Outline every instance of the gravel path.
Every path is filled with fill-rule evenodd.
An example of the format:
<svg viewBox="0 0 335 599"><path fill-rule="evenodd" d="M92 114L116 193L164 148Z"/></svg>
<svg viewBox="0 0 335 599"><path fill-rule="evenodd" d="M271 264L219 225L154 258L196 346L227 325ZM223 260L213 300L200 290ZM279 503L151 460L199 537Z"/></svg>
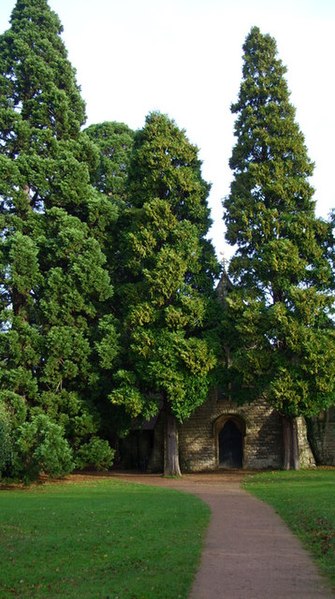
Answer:
<svg viewBox="0 0 335 599"><path fill-rule="evenodd" d="M198 496L210 506L212 513L211 521L207 533L200 566L189 599L329 599L335 597L327 583L319 573L311 558L273 509L244 491L240 486L241 474L231 474L185 475L180 479L165 479L157 475L117 475L120 479L143 484L162 486L192 493Z"/></svg>

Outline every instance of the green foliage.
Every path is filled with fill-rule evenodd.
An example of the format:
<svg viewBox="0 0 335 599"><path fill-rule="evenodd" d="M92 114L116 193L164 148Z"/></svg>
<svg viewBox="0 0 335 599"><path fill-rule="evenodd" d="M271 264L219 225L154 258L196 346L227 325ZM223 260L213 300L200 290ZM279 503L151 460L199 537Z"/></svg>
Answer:
<svg viewBox="0 0 335 599"><path fill-rule="evenodd" d="M96 407L84 396L82 391L62 389L61 385L53 391L49 390L42 393L38 398L37 405L31 409L31 413L37 415L46 413L50 420L59 424L65 432L66 439L75 451L92 436L98 433L101 422L101 417Z"/></svg>
<svg viewBox="0 0 335 599"><path fill-rule="evenodd" d="M85 134L99 147L99 160L97 166L90 169L91 179L91 183L97 190L106 195L111 197L119 203L126 201L126 183L128 172L131 152L133 147L134 133L128 126L123 123L111 122L105 122L100 124L92 125L85 129Z"/></svg>
<svg viewBox="0 0 335 599"><path fill-rule="evenodd" d="M10 283L16 289L18 293L25 296L29 302L33 302L29 294L31 289L37 284L41 282L38 265L38 251L32 239L18 231L11 239L9 254L9 258L12 264Z"/></svg>
<svg viewBox="0 0 335 599"><path fill-rule="evenodd" d="M19 426L24 423L26 419L27 411L26 403L24 397L10 391L6 390L0 392L0 405L3 412L1 413L6 413L10 422L12 427L15 428Z"/></svg>
<svg viewBox="0 0 335 599"><path fill-rule="evenodd" d="M123 406L125 407L126 413L133 417L142 416L145 420L156 414L157 408L155 396L152 401L148 401L144 394L143 395L139 389L135 373L131 371L122 370L117 371L115 375L116 388L110 393L110 398L113 404Z"/></svg>
<svg viewBox="0 0 335 599"><path fill-rule="evenodd" d="M105 267L106 258L101 251L98 241L91 237L88 227L77 218L68 215L59 209L55 208L49 211L48 229L40 239L43 266L47 272L43 286L43 293L40 303L43 313L43 317L51 324L56 324L60 322L65 325L75 325L85 330L85 319L95 318L98 310L102 304L112 296L112 290L108 274Z"/></svg>
<svg viewBox="0 0 335 599"><path fill-rule="evenodd" d="M13 448L12 429L9 416L5 408L5 406L0 400L0 480L4 470L11 465L13 454Z"/></svg>
<svg viewBox="0 0 335 599"><path fill-rule="evenodd" d="M108 441L93 436L88 443L82 444L75 456L76 468L81 469L90 468L88 469L103 470L107 470L111 467L114 458L115 452L109 445Z"/></svg>
<svg viewBox="0 0 335 599"><path fill-rule="evenodd" d="M90 402L101 373L99 362L111 364L118 351L117 339L105 358L101 356L107 345L114 342L111 326L99 323L100 317L106 315L113 290L104 252L107 234L115 223L117 212L112 200L97 192L90 184L90 172L96 168L99 160L98 150L89 137L80 131L85 119L85 107L61 36L62 28L59 19L44 0L18 1L12 13L10 29L0 36L0 162L3 173L0 184L1 215L0 256L1 271L0 330L0 390L24 397L30 422L22 425L28 429L43 410L53 422L65 427L69 441L76 447L99 427L99 417ZM57 470L51 463L48 455L48 467L51 473ZM30 464L28 459L27 468L37 472L39 467ZM42 454L36 457L37 463L44 461Z"/></svg>
<svg viewBox="0 0 335 599"><path fill-rule="evenodd" d="M237 139L230 162L234 175L230 193L224 202L228 241L237 248L229 266L229 276L233 284L226 298L226 311L224 319L230 350L226 357L230 393L239 400L251 400L263 393L282 414L289 416L310 415L334 403L335 371L333 356L335 343L332 315L334 296L334 287L330 259L333 242L330 224L316 217L314 211L313 190L308 180L314 168L307 155L303 137L295 120L295 111L290 103L285 74L286 70L277 56L276 43L270 36L261 34L258 28L253 27L244 44L243 78L237 102L232 105L232 112L236 114L235 135Z"/></svg>
<svg viewBox="0 0 335 599"><path fill-rule="evenodd" d="M101 368L108 370L112 369L114 365L116 357L117 357L120 350L119 345L119 334L116 328L116 322L114 317L110 314L109 314L102 317L99 322L98 329L98 338L95 344L96 350L98 354Z"/></svg>
<svg viewBox="0 0 335 599"><path fill-rule="evenodd" d="M176 124L165 116L158 113L152 113L147 117L145 127L135 135L134 152L129 173L130 181L130 189L134 206L141 207L147 200L149 195L151 199L167 200L172 212L178 220L187 220L197 225L201 235L205 235L211 223L209 215L209 210L206 201L210 187L201 177L201 165L198 155L198 149L188 141L184 131L179 129Z"/></svg>
<svg viewBox="0 0 335 599"><path fill-rule="evenodd" d="M164 115L153 113L147 117L145 127L136 134L129 172L128 203L130 207L125 209L122 217L120 285L116 292L119 313L125 325L121 336L124 352L124 366L114 378L116 385L110 396L113 404L124 405L129 414L148 418L157 412L162 402L167 402L176 418L182 422L206 399L209 383L209 374L216 362L213 350L204 338L204 330L209 326L207 313L213 297L213 284L218 268L212 247L210 256L206 252L209 246L204 239L210 223L207 202L209 187L202 179L197 151L173 122Z"/></svg>
<svg viewBox="0 0 335 599"><path fill-rule="evenodd" d="M27 481L36 479L42 473L55 477L63 476L71 472L74 466L72 452L67 442L64 437L64 431L59 425L52 423L48 417L42 413L33 417L30 422L26 422L20 426L17 430L18 437L15 442L15 461L14 468L16 473Z"/></svg>
<svg viewBox="0 0 335 599"><path fill-rule="evenodd" d="M18 428L25 423L27 412L27 406L24 398L16 393L8 390L0 391L0 479L2 474L13 475L13 467L16 456L15 444L18 436Z"/></svg>

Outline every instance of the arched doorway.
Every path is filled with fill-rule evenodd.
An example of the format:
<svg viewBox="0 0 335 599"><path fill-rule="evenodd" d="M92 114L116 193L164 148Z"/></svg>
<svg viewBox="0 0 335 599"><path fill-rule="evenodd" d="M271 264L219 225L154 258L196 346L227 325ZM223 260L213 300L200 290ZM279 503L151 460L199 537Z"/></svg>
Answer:
<svg viewBox="0 0 335 599"><path fill-rule="evenodd" d="M218 438L219 460L219 466L226 468L242 468L243 464L243 435L241 429L236 422L234 418L227 419L219 433Z"/></svg>

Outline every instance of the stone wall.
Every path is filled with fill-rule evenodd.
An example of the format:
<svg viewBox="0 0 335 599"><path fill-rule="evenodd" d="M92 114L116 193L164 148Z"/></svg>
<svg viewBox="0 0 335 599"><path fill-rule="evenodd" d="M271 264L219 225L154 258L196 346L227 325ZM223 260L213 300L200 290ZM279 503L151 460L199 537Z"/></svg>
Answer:
<svg viewBox="0 0 335 599"><path fill-rule="evenodd" d="M219 435L227 421L233 421L242 434L242 469L281 469L283 464L283 440L281 416L261 400L248 404L238 405L222 397L218 389L213 389L206 403L198 408L189 419L179 426L179 438L180 464L183 472L212 471L221 467L219 460ZM155 426L153 448L148 464L148 472L163 472L164 424L164 415L162 411ZM306 424L304 418L297 418L300 465L303 468L315 466L314 457L307 438ZM335 433L333 438L334 446L333 456L335 456Z"/></svg>
<svg viewBox="0 0 335 599"><path fill-rule="evenodd" d="M219 467L219 459L218 436L225 423L231 418L243 431L243 468L249 469L280 468L282 464L282 457L283 453L281 420L279 415L273 410L268 407L264 401L260 401L240 406L221 398L218 390L213 390L207 402L196 410L194 414L179 428L180 459L182 471L196 471L213 470Z"/></svg>
<svg viewBox="0 0 335 599"><path fill-rule="evenodd" d="M315 456L316 461L318 464L335 466L335 408L332 408L323 412L318 416L308 420L308 437Z"/></svg>

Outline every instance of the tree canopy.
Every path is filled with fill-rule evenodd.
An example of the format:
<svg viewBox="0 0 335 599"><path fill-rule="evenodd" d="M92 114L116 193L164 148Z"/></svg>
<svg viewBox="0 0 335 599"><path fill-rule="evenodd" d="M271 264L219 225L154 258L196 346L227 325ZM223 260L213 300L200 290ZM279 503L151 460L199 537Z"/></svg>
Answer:
<svg viewBox="0 0 335 599"><path fill-rule="evenodd" d="M167 448L172 437L176 437L176 421L182 422L206 399L209 383L208 374L215 364L215 356L204 334L208 317L208 309L218 268L213 249L205 237L210 223L207 199L209 187L202 178L196 149L170 118L158 113L153 113L147 117L145 127L135 135L134 150L130 164L128 201L130 206L124 213L121 244L123 260L124 283L115 291L120 300L120 312L124 328L122 343L124 354L124 367L117 372L115 378L118 385L111 395L112 402L124 405L132 416L151 417L163 406L170 427L167 431ZM177 443L166 456L166 473L179 474Z"/></svg>
<svg viewBox="0 0 335 599"><path fill-rule="evenodd" d="M0 121L1 209L0 214L1 236L1 322L0 359L3 366L0 376L3 403L9 415L24 404L27 419L31 421L41 413L46 414L61 426L74 449L98 430L99 416L87 398L96 376L92 360L94 332L99 307L112 296L112 286L106 267L106 260L97 238L94 222L103 213L110 222L116 219L116 209L110 202L107 208L89 182L88 163L98 159L98 150L80 130L85 120L85 109L65 47L60 36L62 29L59 19L44 0L17 1L11 17L11 28L0 37Z"/></svg>
<svg viewBox="0 0 335 599"><path fill-rule="evenodd" d="M309 180L314 166L308 158L303 136L295 119L295 111L290 102L285 76L286 69L278 58L275 40L254 27L246 39L243 49L243 77L237 102L232 105L232 112L237 115L235 123L235 135L237 139L230 162L234 177L229 195L224 202L227 242L238 247L228 269L233 288L229 293L227 301L232 340L229 358L229 374L236 397L252 399L263 393L272 405L288 418L314 414L334 402L335 367L332 358L334 350L334 333L332 317L334 294L330 255L333 242L329 223L315 217L313 193Z"/></svg>
<svg viewBox="0 0 335 599"><path fill-rule="evenodd" d="M155 111L148 115L143 128L134 132L126 124L110 121L85 127L85 105L63 41L61 21L44 0L17 0L8 29L0 38L0 472L29 479L43 471L56 476L78 467L109 467L114 455L108 442L135 418L142 423L156 414L165 417L165 474L180 474L178 455L178 423L184 422L206 399L214 372L221 371L220 377L234 401L249 401L262 396L290 423L293 450L295 417L312 415L334 403L335 378L333 309L334 301L334 242L331 224L315 216L313 194L309 179L313 170L289 95L283 63L278 59L275 40L254 27L244 43L243 74L238 100L233 104L236 142L230 162L234 178L224 204L227 241L236 247L225 281L221 281L223 310L214 291L220 270L208 233L211 222L208 201L210 186L202 177L198 150L170 117ZM219 345L225 356L224 369L218 363ZM288 449L285 465L295 462Z"/></svg>
<svg viewBox="0 0 335 599"><path fill-rule="evenodd" d="M99 160L97 164L93 164L91 170L91 182L93 186L101 192L111 197L114 202L122 203L126 202L126 185L128 174L130 158L134 140L134 133L125 123L111 122L103 122L105 123L91 125L84 130L89 137L99 148Z"/></svg>

